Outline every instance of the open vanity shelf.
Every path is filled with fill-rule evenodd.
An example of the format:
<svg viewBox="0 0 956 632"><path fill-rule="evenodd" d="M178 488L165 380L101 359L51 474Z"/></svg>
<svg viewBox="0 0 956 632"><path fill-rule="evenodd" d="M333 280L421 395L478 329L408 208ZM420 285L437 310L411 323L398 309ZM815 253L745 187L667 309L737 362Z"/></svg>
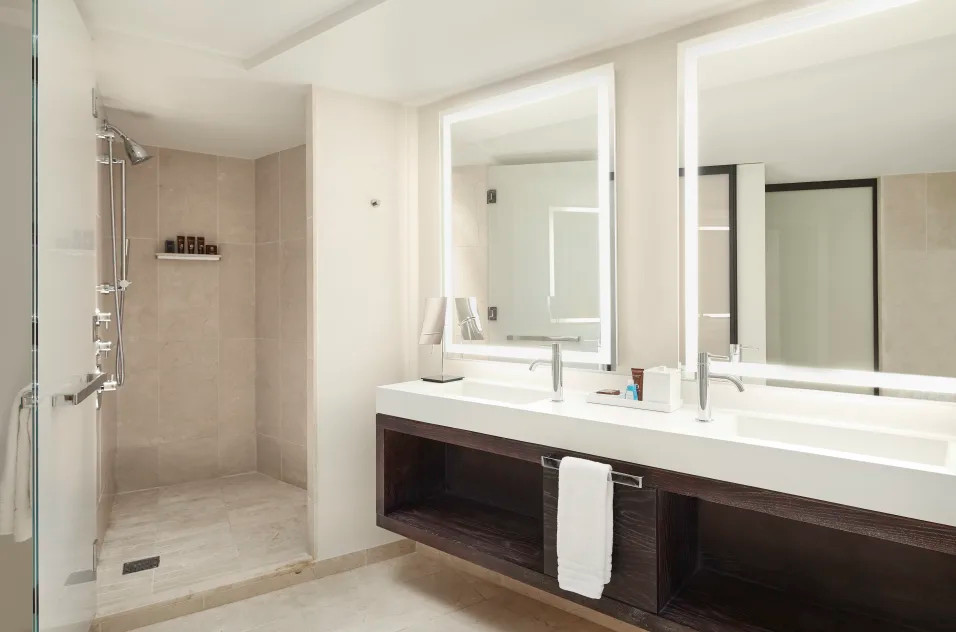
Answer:
<svg viewBox="0 0 956 632"><path fill-rule="evenodd" d="M380 414L377 421L379 526L651 631L842 632L956 632L956 528L944 526L596 457L620 472L644 477L644 489L615 486L615 534L611 579L601 600L593 601L561 590L557 584L557 471L541 468L541 456L589 456Z"/></svg>
<svg viewBox="0 0 956 632"><path fill-rule="evenodd" d="M542 481L542 469L534 464L500 455L406 434L389 432L384 440L385 459L396 474L391 480L384 498L385 518L398 527L469 546L482 553L537 572L543 572L544 544L540 492Z"/></svg>
<svg viewBox="0 0 956 632"><path fill-rule="evenodd" d="M420 530L436 534L453 541L466 542L477 550L533 570L541 571L543 563L543 553L541 523L533 518L451 494L442 494L390 513L389 518Z"/></svg>

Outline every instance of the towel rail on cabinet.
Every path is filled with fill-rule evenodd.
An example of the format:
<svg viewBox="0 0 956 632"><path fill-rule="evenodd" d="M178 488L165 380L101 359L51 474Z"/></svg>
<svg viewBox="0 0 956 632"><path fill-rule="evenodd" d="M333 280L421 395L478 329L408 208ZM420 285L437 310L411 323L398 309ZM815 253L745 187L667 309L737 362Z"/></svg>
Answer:
<svg viewBox="0 0 956 632"><path fill-rule="evenodd" d="M612 482L625 486L639 489L643 489L643 476L632 475L611 471L609 478ZM541 466L547 469L559 470L561 459L553 457L541 456Z"/></svg>

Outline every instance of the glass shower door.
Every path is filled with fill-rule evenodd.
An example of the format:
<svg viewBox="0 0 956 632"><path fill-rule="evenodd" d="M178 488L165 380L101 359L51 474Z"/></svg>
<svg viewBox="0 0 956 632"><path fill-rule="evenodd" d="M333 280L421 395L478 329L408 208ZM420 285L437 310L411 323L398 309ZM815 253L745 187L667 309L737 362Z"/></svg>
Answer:
<svg viewBox="0 0 956 632"><path fill-rule="evenodd" d="M96 120L92 112L92 96L95 80L90 36L73 0L41 0L37 4L36 75L36 275L37 369L35 526L38 624L40 632L88 632L96 607L94 547L97 533L97 463L96 394L83 392L96 368L92 321L96 306L97 160ZM62 396L77 393L71 402Z"/></svg>

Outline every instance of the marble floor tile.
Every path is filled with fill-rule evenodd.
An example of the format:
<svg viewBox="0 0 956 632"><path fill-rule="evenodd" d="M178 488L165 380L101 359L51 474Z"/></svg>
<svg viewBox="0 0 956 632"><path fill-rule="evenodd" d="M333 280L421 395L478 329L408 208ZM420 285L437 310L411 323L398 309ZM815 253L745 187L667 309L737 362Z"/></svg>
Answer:
<svg viewBox="0 0 956 632"><path fill-rule="evenodd" d="M301 584L289 588L143 628L140 632L603 632L605 628L479 579L420 554L412 554Z"/></svg>
<svg viewBox="0 0 956 632"><path fill-rule="evenodd" d="M203 590L232 584L259 576L292 563L309 559L306 529L306 496L304 490L257 473L252 473L118 495L115 499L109 525L100 554L97 581L98 616L104 616L181 597ZM160 555L160 566L155 569L122 576L122 563L153 556Z"/></svg>

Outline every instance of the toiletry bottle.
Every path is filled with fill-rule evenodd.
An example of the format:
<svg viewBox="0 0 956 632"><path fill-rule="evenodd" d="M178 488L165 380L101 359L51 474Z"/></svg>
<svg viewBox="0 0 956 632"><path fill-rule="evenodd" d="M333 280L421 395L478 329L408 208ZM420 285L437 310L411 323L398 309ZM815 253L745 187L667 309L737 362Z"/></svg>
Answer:
<svg viewBox="0 0 956 632"><path fill-rule="evenodd" d="M637 386L638 395L635 399L642 400L643 396L643 392L644 368L632 368L631 371L633 383Z"/></svg>

